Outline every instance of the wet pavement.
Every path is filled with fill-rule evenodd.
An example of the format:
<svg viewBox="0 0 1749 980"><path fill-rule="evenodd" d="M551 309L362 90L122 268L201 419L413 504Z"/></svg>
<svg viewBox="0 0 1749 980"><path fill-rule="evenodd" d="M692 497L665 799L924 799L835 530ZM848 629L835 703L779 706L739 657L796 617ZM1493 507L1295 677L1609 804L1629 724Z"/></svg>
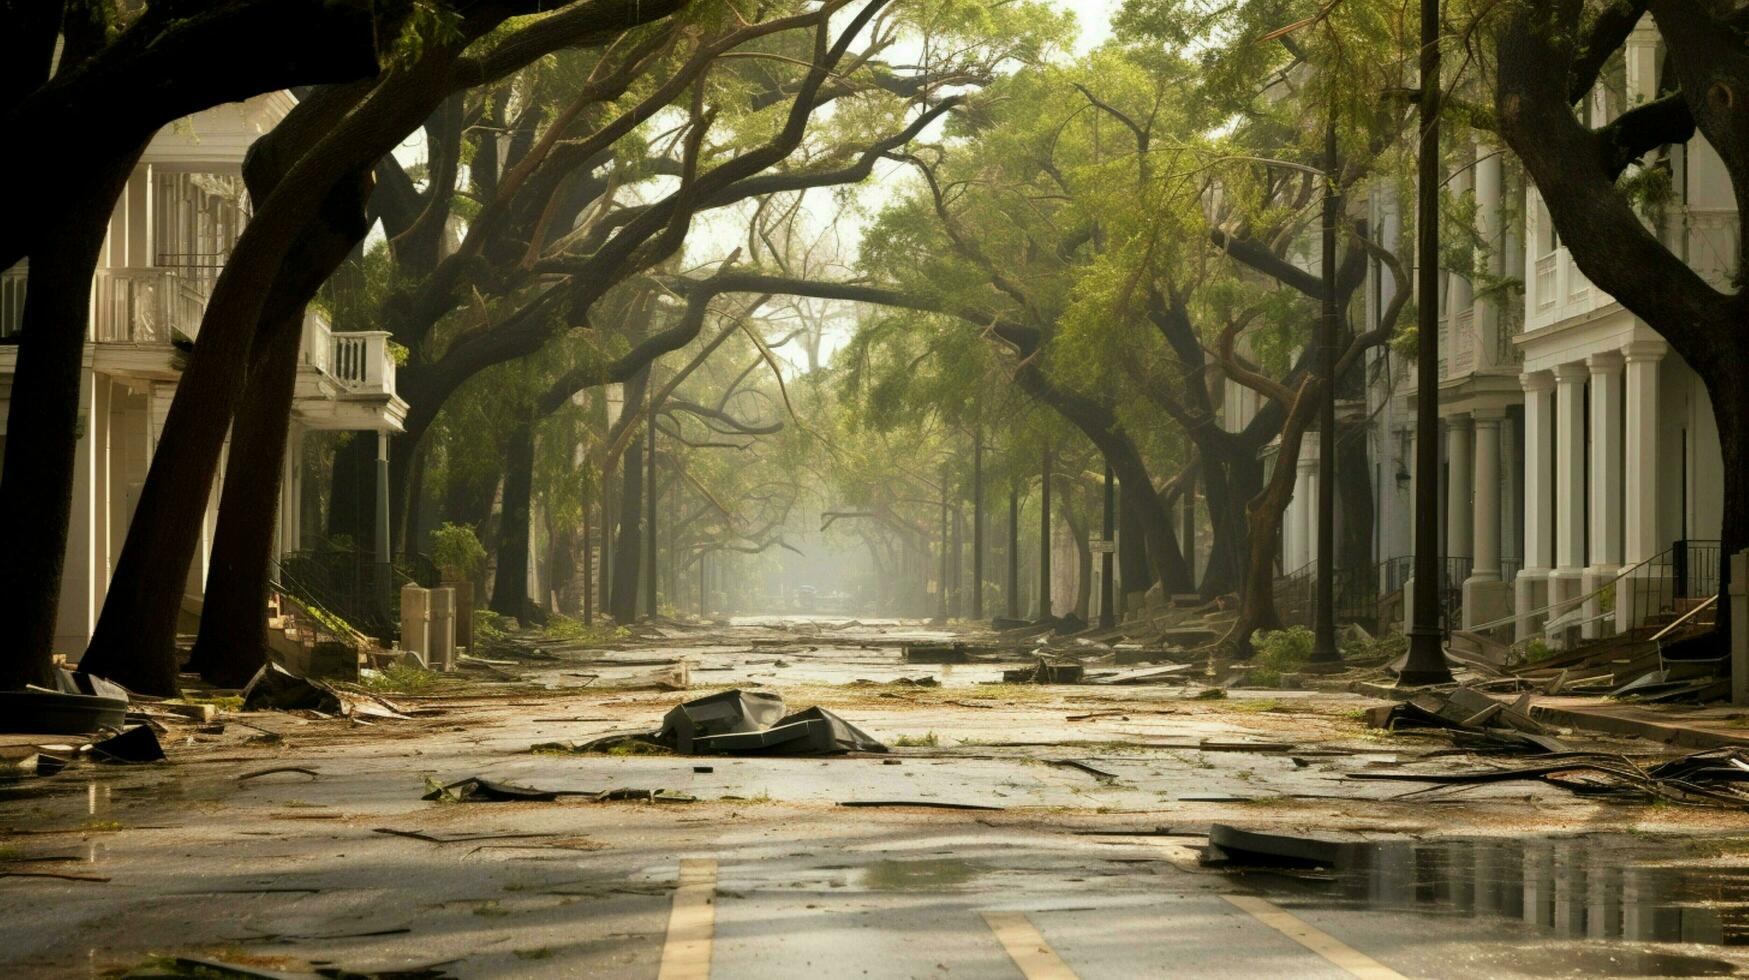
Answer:
<svg viewBox="0 0 1749 980"><path fill-rule="evenodd" d="M706 895L709 974L722 977L1045 977L1034 952L1079 977L1722 975L1747 970L1749 819L1722 811L1595 802L1532 783L1405 795L1406 786L1349 780L1346 773L1403 763L1443 765L1442 741L1369 732L1353 717L1367 700L1333 692L1231 692L1225 700L1198 700L1201 685L1033 687L989 683L1003 664L904 665L897 642L946 635L912 626L867 624L797 633L755 625L495 666L507 684L467 683L397 698L415 717L365 726L268 712L235 717L221 736L174 730L164 765L82 768L0 789L0 976L114 976L157 952L291 971L331 966L371 972L433 965L455 977L654 977L683 934L680 895ZM779 691L793 709L820 703L891 745L891 755L822 760L532 754L535 744L652 728L677 701L735 685ZM1197 864L1200 835L1213 821L1351 840L1336 868L1317 871L1217 871ZM565 791L659 787L698 798L695 804L422 802L427 777L447 783L473 774ZM686 657L695 670L686 693L627 688L656 661ZM966 803L1000 809L843 808L843 802ZM319 773L238 778L272 766L304 766ZM263 727L283 736L276 744L249 741ZM939 688L888 683L935 676Z"/></svg>

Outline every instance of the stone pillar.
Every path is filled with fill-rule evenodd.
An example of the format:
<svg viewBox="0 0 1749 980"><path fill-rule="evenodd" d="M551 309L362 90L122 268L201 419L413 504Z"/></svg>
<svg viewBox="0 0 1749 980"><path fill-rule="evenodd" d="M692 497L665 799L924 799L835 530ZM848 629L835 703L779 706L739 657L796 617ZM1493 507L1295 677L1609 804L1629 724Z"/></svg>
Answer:
<svg viewBox="0 0 1749 980"><path fill-rule="evenodd" d="M428 665L435 670L446 671L453 670L455 666L456 645L455 590L449 587L440 587L427 591L430 598L428 633L428 648L425 652Z"/></svg>
<svg viewBox="0 0 1749 980"><path fill-rule="evenodd" d="M1503 177L1502 154L1498 149L1484 141L1477 141L1475 148L1476 159L1474 175L1477 232L1486 251L1483 266L1490 275L1497 277L1504 274L1505 260L1503 233ZM1497 295L1475 303L1473 324L1476 338L1477 366L1495 366L1498 360L1498 336L1502 326L1500 301Z"/></svg>
<svg viewBox="0 0 1749 980"><path fill-rule="evenodd" d="M1464 584L1463 621L1466 629L1506 617L1509 607L1512 587L1500 578L1501 503L1500 480L1501 432L1505 413L1499 409L1478 410L1473 416L1475 457L1472 549L1473 561L1471 574Z"/></svg>
<svg viewBox="0 0 1749 980"><path fill-rule="evenodd" d="M410 583L400 590L401 649L415 656L421 665L431 666L432 645L431 641L432 593L428 590Z"/></svg>
<svg viewBox="0 0 1749 980"><path fill-rule="evenodd" d="M1660 402L1659 363L1668 348L1662 341L1633 342L1624 349L1626 365L1624 468L1624 563L1633 565L1657 555L1662 549L1658 534L1658 437ZM1645 615L1662 609L1665 583L1653 568L1642 566L1621 582L1617 592L1617 629L1624 632L1640 624Z"/></svg>
<svg viewBox="0 0 1749 980"><path fill-rule="evenodd" d="M1554 448L1556 519L1556 568L1550 579L1551 618L1570 612L1572 601L1580 595L1585 561L1586 534L1583 499L1585 483L1585 389L1586 367L1575 361L1555 367L1556 444Z"/></svg>
<svg viewBox="0 0 1749 980"><path fill-rule="evenodd" d="M1589 504L1590 561L1586 567L1582 588L1587 594L1602 588L1619 572L1622 562L1622 479L1623 461L1622 416L1623 398L1622 355L1611 351L1592 355L1586 361L1590 374L1590 436L1591 440ZM1594 596L1585 602L1587 624L1581 634L1588 638L1613 634L1613 624L1596 619L1604 610L1602 597Z"/></svg>
<svg viewBox="0 0 1749 980"><path fill-rule="evenodd" d="M1449 557L1470 557L1473 540L1473 507L1474 481L1471 415L1466 413L1447 417L1447 553Z"/></svg>
<svg viewBox="0 0 1749 980"><path fill-rule="evenodd" d="M1523 641L1539 630L1548 617L1538 611L1550 601L1550 580L1554 567L1553 541L1555 514L1554 394L1555 382L1553 375L1545 371L1523 374L1520 379L1524 392L1524 500L1523 567L1516 584L1517 640Z"/></svg>

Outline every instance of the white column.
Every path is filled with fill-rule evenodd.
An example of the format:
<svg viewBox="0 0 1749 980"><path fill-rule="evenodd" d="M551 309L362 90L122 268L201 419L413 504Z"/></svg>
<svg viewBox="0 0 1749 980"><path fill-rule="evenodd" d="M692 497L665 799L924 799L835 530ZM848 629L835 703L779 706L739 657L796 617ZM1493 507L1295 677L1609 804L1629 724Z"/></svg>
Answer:
<svg viewBox="0 0 1749 980"><path fill-rule="evenodd" d="M1658 437L1660 402L1659 369L1668 345L1660 341L1633 342L1624 348L1626 366L1624 466L1624 559L1626 564L1638 564L1662 551L1658 533ZM1644 615L1662 608L1662 597L1651 594L1662 590L1663 583L1655 578L1655 569L1643 568L1636 570L1617 590L1617 628L1622 632L1637 626Z"/></svg>
<svg viewBox="0 0 1749 980"><path fill-rule="evenodd" d="M1501 497L1500 490L1500 441L1504 412L1495 410L1476 410L1473 416L1475 461L1474 470L1472 554L1474 560L1471 578L1479 580L1499 580L1500 568Z"/></svg>
<svg viewBox="0 0 1749 980"><path fill-rule="evenodd" d="M1554 394L1555 378L1550 372L1525 373L1519 377L1524 393L1524 499L1523 570L1519 576L1516 595L1517 639L1526 640L1548 617L1533 613L1549 600L1549 579L1554 567L1553 541L1555 514Z"/></svg>
<svg viewBox="0 0 1749 980"><path fill-rule="evenodd" d="M1619 352L1609 351L1589 356L1586 361L1590 374L1591 439L1589 505L1590 560L1586 570L1584 588L1587 594L1601 588L1620 569L1622 555L1623 387L1622 367L1623 359ZM1594 621L1587 624L1582 634L1588 637L1601 636L1613 631L1607 623ZM1586 601L1586 619L1592 619L1603 612L1600 596Z"/></svg>
<svg viewBox="0 0 1749 980"><path fill-rule="evenodd" d="M75 662L89 641L102 598L102 582L97 571L96 512L101 503L96 494L96 439L93 432L98 385L104 380L87 367L80 370L78 411L81 417L80 433L75 450L72 498L55 630L54 650L67 653Z"/></svg>
<svg viewBox="0 0 1749 980"><path fill-rule="evenodd" d="M1586 531L1583 520L1585 476L1585 365L1575 362L1558 365L1554 370L1555 381L1556 439L1554 449L1556 519L1555 542L1555 570L1550 580L1550 604L1561 603L1551 614L1558 616L1568 611L1567 603L1579 595L1585 557Z"/></svg>
<svg viewBox="0 0 1749 980"><path fill-rule="evenodd" d="M1501 517L1500 554L1503 562L1510 562L1516 567L1523 567L1523 529L1520 509L1524 500L1522 482L1523 458L1521 448L1520 423L1508 414L1501 421ZM1502 578L1510 581L1510 575L1503 570Z"/></svg>
<svg viewBox="0 0 1749 980"><path fill-rule="evenodd" d="M1626 364L1625 501L1625 561L1630 564L1652 557L1662 549L1657 532L1657 517L1659 394L1659 363L1668 347L1660 341L1630 343L1624 350Z"/></svg>
<svg viewBox="0 0 1749 980"><path fill-rule="evenodd" d="M1471 416L1467 413L1447 417L1447 552L1449 557L1469 557L1472 553L1473 497L1474 489Z"/></svg>
<svg viewBox="0 0 1749 980"><path fill-rule="evenodd" d="M1474 179L1477 208L1476 216L1477 231L1483 246L1487 251L1483 266L1490 275L1497 277L1503 275L1505 266L1502 208L1503 196L1503 173L1501 152L1487 142L1478 141L1475 147L1476 159ZM1494 366L1496 361L1497 340L1502 321L1498 295L1476 302L1473 323L1477 344L1477 366Z"/></svg>

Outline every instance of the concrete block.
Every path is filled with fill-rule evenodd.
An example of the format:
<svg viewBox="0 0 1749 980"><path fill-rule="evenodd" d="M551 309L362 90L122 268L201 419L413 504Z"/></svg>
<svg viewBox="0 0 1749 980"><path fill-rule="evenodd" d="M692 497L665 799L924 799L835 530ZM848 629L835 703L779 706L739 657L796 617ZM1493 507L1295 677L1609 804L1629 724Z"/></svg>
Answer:
<svg viewBox="0 0 1749 980"><path fill-rule="evenodd" d="M431 648L430 626L431 616L431 600L430 591L416 585L407 585L401 589L401 649L418 652L429 661Z"/></svg>
<svg viewBox="0 0 1749 980"><path fill-rule="evenodd" d="M428 627L429 648L425 651L429 665L432 669L446 671L454 669L456 654L456 598L454 589L446 586L430 590L430 615Z"/></svg>

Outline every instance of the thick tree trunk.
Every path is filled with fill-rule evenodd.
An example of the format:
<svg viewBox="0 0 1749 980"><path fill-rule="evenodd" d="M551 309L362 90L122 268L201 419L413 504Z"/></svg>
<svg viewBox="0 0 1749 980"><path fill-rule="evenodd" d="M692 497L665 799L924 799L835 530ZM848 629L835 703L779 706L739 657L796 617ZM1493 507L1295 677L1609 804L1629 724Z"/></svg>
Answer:
<svg viewBox="0 0 1749 980"><path fill-rule="evenodd" d="M1145 532L1137 515L1137 508L1121 495L1121 484L1118 510L1119 538L1118 562L1123 594L1126 598L1126 604L1135 600L1127 598L1143 595L1157 580L1148 561L1144 538Z"/></svg>
<svg viewBox="0 0 1749 980"><path fill-rule="evenodd" d="M1210 550L1199 592L1205 600L1241 590L1249 551L1249 530L1244 505L1262 490L1262 462L1250 454L1243 454L1213 440L1199 442L1198 451L1203 462L1204 498L1211 529Z"/></svg>
<svg viewBox="0 0 1749 980"><path fill-rule="evenodd" d="M529 618L527 583L530 554L530 519L534 449L534 428L531 421L525 420L516 424L507 441L504 487L501 505L495 578L490 607L495 612L527 622Z"/></svg>
<svg viewBox="0 0 1749 980"><path fill-rule="evenodd" d="M233 427L199 630L190 665L207 681L223 687L242 687L266 660L268 641L265 612L275 527L306 306L324 281L362 238L368 184L356 179L337 189L324 209L325 218L305 232L274 283L260 323L254 356ZM167 567L150 574L173 575L175 570Z"/></svg>
<svg viewBox="0 0 1749 980"><path fill-rule="evenodd" d="M1280 445L1274 469L1262 492L1251 499L1246 508L1250 533L1248 561L1243 582L1239 618L1225 642L1237 658L1248 658L1253 654L1252 637L1257 631L1277 629L1281 625L1273 594L1275 561L1277 556L1283 515L1293 495L1296 467L1305 428L1311 420L1313 393L1307 392L1283 425Z"/></svg>
<svg viewBox="0 0 1749 980"><path fill-rule="evenodd" d="M276 333L265 356L256 362L234 427L207 578L199 632L189 666L209 682L221 687L242 687L267 659L266 603L273 536L296 371L302 308L285 306L274 319L294 321L262 325Z"/></svg>
<svg viewBox="0 0 1749 980"><path fill-rule="evenodd" d="M640 585L643 575L643 517L644 455L643 440L634 436L630 441L623 455L623 475L620 485L620 504L618 536L614 548L615 558L609 612L618 624L629 624L636 620Z"/></svg>
<svg viewBox="0 0 1749 980"><path fill-rule="evenodd" d="M93 189L66 197L67 208L50 234L31 250L29 277L8 416L3 469L0 474L0 514L4 514L7 558L0 566L0 622L7 624L8 640L0 657L0 689L15 689L31 683L52 687L52 658L70 516L79 429L80 385L92 278L111 215L111 209L138 157L139 149L112 162Z"/></svg>

